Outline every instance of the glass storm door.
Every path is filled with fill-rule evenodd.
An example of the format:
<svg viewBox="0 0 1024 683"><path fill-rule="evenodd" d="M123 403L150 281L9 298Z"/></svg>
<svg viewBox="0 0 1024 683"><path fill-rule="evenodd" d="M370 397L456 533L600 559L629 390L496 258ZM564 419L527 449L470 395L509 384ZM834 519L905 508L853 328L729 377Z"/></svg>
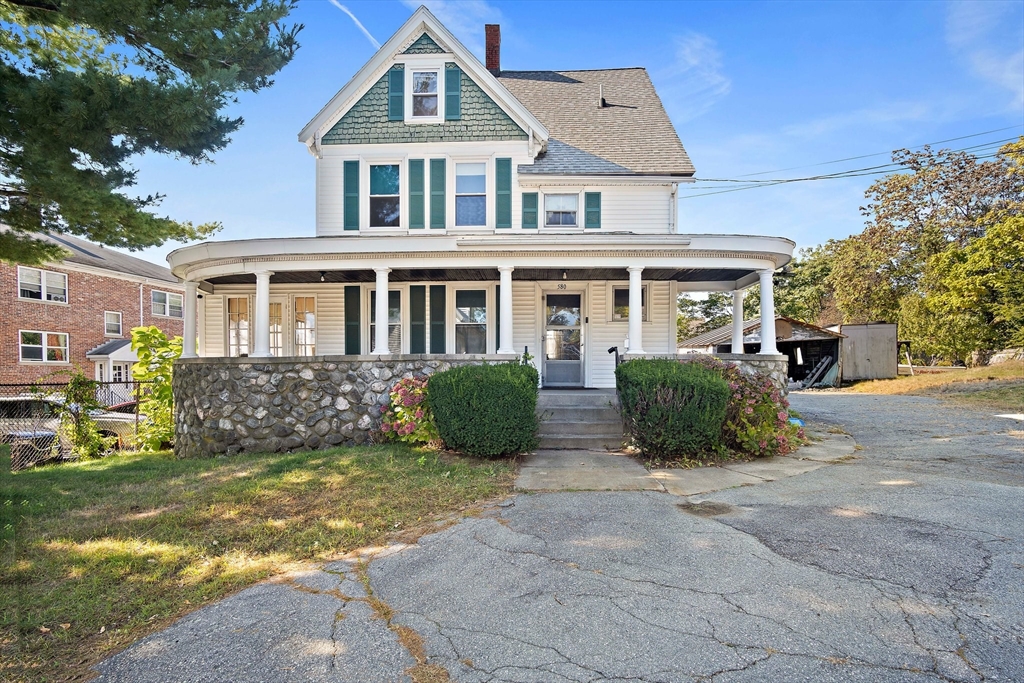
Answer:
<svg viewBox="0 0 1024 683"><path fill-rule="evenodd" d="M566 294L545 294L545 323L543 385L551 387L579 387L583 386L582 317L581 294Z"/></svg>

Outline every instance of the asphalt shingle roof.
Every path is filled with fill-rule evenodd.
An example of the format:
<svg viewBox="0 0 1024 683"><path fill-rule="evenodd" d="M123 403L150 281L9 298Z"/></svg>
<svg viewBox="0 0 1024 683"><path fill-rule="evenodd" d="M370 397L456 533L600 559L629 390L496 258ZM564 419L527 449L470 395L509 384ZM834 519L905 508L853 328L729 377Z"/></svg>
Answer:
<svg viewBox="0 0 1024 683"><path fill-rule="evenodd" d="M177 283L178 279L169 269L150 262L70 235L64 234L58 236L46 234L33 233L33 237L60 245L69 253L64 259L65 262L99 268L140 277Z"/></svg>
<svg viewBox="0 0 1024 683"><path fill-rule="evenodd" d="M519 173L617 174L621 173L692 176L694 168L654 88L646 69L642 68L572 71L501 71L497 79L543 123L549 132L548 150L531 165L520 165ZM605 107L598 107L599 91L603 89Z"/></svg>

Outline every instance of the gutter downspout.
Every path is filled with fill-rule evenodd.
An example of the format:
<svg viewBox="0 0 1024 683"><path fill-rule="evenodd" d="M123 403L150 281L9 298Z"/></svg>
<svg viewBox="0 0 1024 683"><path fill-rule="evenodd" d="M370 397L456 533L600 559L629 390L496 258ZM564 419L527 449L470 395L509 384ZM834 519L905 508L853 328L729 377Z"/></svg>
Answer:
<svg viewBox="0 0 1024 683"><path fill-rule="evenodd" d="M677 196L678 188L678 183L672 183L671 187L670 196L670 233L679 233L678 224L678 200Z"/></svg>
<svg viewBox="0 0 1024 683"><path fill-rule="evenodd" d="M140 327L144 326L144 298L143 283L139 283L139 325Z"/></svg>

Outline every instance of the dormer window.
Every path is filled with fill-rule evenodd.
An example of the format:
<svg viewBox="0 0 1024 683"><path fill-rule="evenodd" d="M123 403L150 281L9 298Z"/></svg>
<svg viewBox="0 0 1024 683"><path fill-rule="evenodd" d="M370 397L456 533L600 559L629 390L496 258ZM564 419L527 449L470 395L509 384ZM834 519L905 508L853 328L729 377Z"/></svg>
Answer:
<svg viewBox="0 0 1024 683"><path fill-rule="evenodd" d="M545 212L545 225L556 227L577 227L578 194L549 194L544 196Z"/></svg>
<svg viewBox="0 0 1024 683"><path fill-rule="evenodd" d="M438 117L438 71L412 71L412 114L414 118Z"/></svg>

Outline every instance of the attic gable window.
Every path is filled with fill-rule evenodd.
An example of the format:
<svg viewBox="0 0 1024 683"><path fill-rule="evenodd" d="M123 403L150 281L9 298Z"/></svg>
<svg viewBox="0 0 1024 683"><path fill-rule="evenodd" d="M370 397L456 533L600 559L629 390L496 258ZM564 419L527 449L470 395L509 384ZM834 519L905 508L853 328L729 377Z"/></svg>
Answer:
<svg viewBox="0 0 1024 683"><path fill-rule="evenodd" d="M412 76L412 114L414 118L433 117L438 117L438 71L413 71Z"/></svg>

